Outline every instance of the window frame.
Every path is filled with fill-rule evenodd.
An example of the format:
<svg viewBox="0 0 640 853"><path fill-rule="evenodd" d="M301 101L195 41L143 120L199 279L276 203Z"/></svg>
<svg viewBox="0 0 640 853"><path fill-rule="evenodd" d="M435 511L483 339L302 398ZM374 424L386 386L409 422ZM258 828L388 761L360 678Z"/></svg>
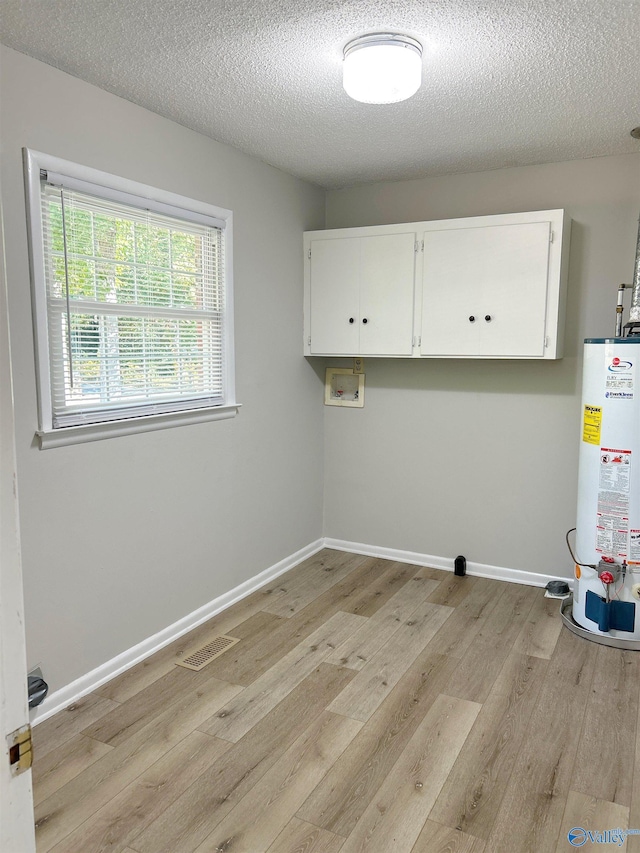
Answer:
<svg viewBox="0 0 640 853"><path fill-rule="evenodd" d="M38 427L36 433L41 449L127 434L234 417L240 407L235 398L234 330L233 311L233 216L231 211L219 207L26 148L23 152L26 193L38 407ZM49 353L50 343L45 253L41 204L41 171L64 177L64 186L159 213L202 224L209 224L222 229L222 239L224 244L223 331L222 365L223 387L223 402L218 405L175 410L175 402L168 401L166 413L136 414L116 420L107 418L103 421L70 426L53 426L52 382Z"/></svg>

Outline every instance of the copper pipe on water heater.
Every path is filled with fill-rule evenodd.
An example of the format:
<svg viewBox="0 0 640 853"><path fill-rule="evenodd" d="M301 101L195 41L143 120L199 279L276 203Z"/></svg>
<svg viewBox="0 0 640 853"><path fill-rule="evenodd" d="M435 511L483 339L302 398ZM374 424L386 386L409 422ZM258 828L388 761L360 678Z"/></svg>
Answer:
<svg viewBox="0 0 640 853"><path fill-rule="evenodd" d="M632 286L621 283L618 289L618 296L616 310L616 320L615 337L622 337L622 324L623 304L624 290Z"/></svg>

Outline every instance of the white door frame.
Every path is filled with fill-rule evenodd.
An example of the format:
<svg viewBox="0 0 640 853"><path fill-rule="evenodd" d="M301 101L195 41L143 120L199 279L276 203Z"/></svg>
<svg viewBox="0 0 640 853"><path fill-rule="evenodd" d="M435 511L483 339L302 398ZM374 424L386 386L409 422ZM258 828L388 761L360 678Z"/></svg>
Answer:
<svg viewBox="0 0 640 853"><path fill-rule="evenodd" d="M13 393L11 380L7 291L1 204L0 206L0 850L9 853L35 853L35 840L31 769L13 777L10 770L7 734L29 723L26 683L27 673L23 597L15 450Z"/></svg>

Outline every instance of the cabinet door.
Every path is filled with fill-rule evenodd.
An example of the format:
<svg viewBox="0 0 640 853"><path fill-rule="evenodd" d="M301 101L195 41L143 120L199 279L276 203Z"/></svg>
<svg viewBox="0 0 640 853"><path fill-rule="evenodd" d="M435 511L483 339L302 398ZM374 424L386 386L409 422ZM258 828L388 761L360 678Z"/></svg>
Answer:
<svg viewBox="0 0 640 853"><path fill-rule="evenodd" d="M472 227L430 232L424 234L423 309L421 353L427 355L498 357L540 357L544 356L547 288L550 236L550 222Z"/></svg>
<svg viewBox="0 0 640 853"><path fill-rule="evenodd" d="M311 244L310 281L310 320L311 354L359 354L359 340L360 238L345 238L341 239L313 240Z"/></svg>
<svg viewBox="0 0 640 853"><path fill-rule="evenodd" d="M360 353L374 355L412 355L414 292L415 249L415 232L361 238L360 315Z"/></svg>
<svg viewBox="0 0 640 853"><path fill-rule="evenodd" d="M424 249L422 299L421 355L476 355L479 349L480 317L482 298L478 292L474 293L469 282L471 264L467 255L460 252L461 243L465 242L466 230L429 231L424 234Z"/></svg>

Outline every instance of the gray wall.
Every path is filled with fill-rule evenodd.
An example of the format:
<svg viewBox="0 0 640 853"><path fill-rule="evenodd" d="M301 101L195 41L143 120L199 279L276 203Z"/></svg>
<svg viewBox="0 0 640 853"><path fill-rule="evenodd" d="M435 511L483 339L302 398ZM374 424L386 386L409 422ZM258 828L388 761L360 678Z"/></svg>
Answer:
<svg viewBox="0 0 640 853"><path fill-rule="evenodd" d="M369 186L327 193L327 228L565 207L573 218L566 356L559 362L367 360L365 409L322 408L323 359L302 359L302 230L324 227L325 195L320 190L29 58L2 47L2 195L6 240L29 665L42 664L53 689L63 686L323 535L450 558L461 552L474 562L553 574L571 573L563 535L575 520L582 338L612 333L616 286L631 278L640 198L640 155ZM42 451L35 447L36 399L21 152L23 145L234 210L237 389L243 408L236 419Z"/></svg>
<svg viewBox="0 0 640 853"><path fill-rule="evenodd" d="M346 227L565 207L573 218L565 359L553 362L366 359L365 409L325 408L325 536L450 558L462 553L473 562L534 572L571 575L572 564L564 543L564 532L575 524L582 343L584 337L613 335L617 285L632 279L640 198L640 154L360 187L327 193L327 227Z"/></svg>
<svg viewBox="0 0 640 853"><path fill-rule="evenodd" d="M9 49L2 48L2 188L15 393L16 432L29 666L41 663L52 689L61 687L322 536L322 386L313 368L302 356L302 231L323 226L325 194L312 186ZM244 405L235 419L41 451L34 444L37 417L21 148L25 146L227 208L234 212L237 398Z"/></svg>

